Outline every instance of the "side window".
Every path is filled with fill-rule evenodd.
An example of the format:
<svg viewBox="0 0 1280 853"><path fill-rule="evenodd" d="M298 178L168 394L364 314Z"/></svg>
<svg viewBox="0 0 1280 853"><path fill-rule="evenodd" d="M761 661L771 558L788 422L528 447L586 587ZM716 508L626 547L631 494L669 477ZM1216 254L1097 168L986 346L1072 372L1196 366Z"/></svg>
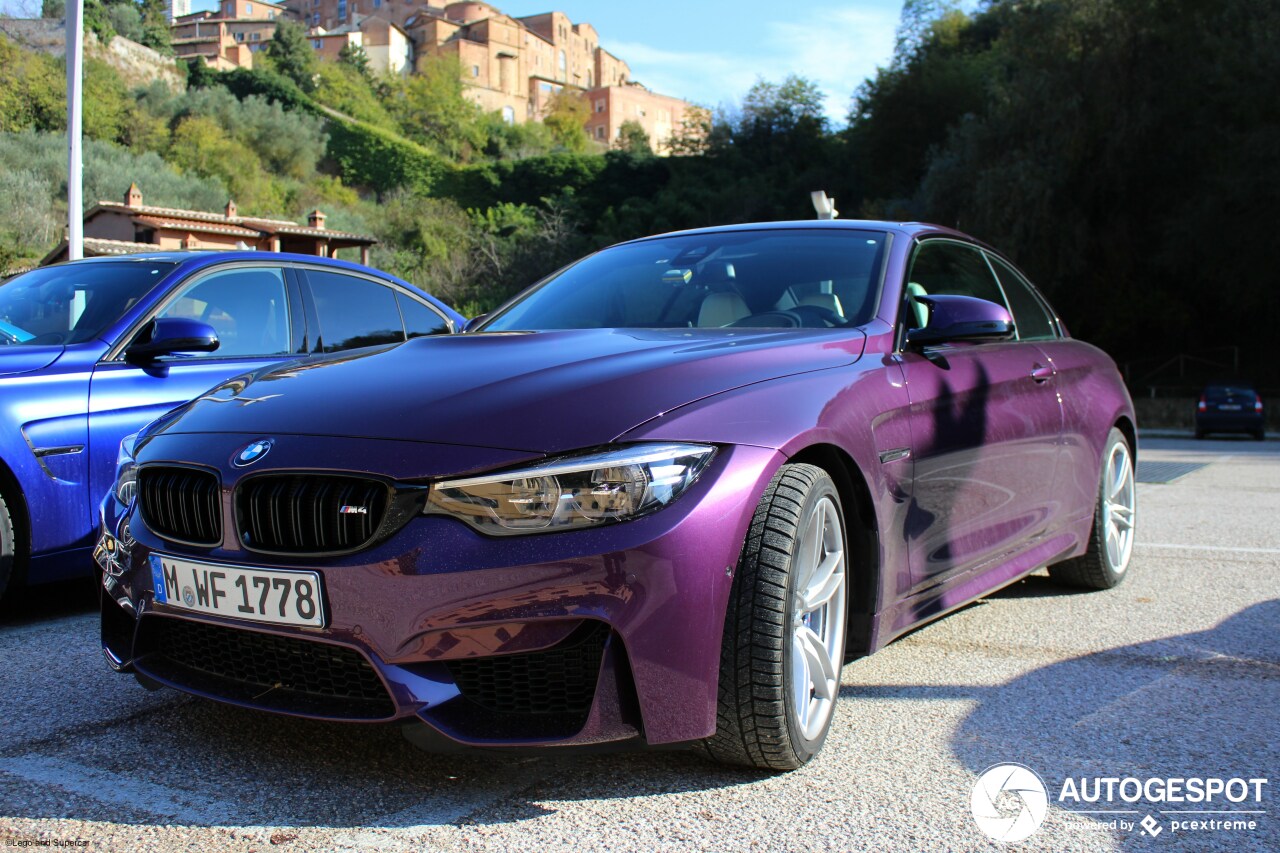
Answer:
<svg viewBox="0 0 1280 853"><path fill-rule="evenodd" d="M451 331L446 318L424 304L397 291L395 297L402 316L407 337L411 339L417 337L442 334L447 334Z"/></svg>
<svg viewBox="0 0 1280 853"><path fill-rule="evenodd" d="M1041 302L1023 278L1007 264L995 256L987 256L996 272L1008 300L1011 313L1014 319L1018 338L1022 340L1051 340L1057 337L1052 320Z"/></svg>
<svg viewBox="0 0 1280 853"><path fill-rule="evenodd" d="M308 269L306 275L314 301L320 328L321 351L328 353L375 345L405 341L404 328L393 290L370 280L338 273Z"/></svg>
<svg viewBox="0 0 1280 853"><path fill-rule="evenodd" d="M1007 307L999 286L982 254L978 249L955 242L937 240L924 242L917 250L911 266L906 291L908 302L906 307L908 328L922 327L928 314L925 307L909 297L928 295L960 295L980 298Z"/></svg>
<svg viewBox="0 0 1280 853"><path fill-rule="evenodd" d="M208 357L234 357L287 354L290 348L289 309L282 270L271 268L240 268L221 271L204 277L187 286L158 316L188 318L210 324L218 335L220 347Z"/></svg>

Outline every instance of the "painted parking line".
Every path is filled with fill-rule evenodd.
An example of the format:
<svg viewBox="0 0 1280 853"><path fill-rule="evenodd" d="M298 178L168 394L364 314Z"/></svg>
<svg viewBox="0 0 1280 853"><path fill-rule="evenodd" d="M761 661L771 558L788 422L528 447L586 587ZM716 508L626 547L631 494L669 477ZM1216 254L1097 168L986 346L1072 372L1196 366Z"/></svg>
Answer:
<svg viewBox="0 0 1280 853"><path fill-rule="evenodd" d="M1261 548L1203 545L1198 545L1167 543L1151 543L1138 541L1135 547L1168 550L1181 550L1257 554L1280 554L1280 548Z"/></svg>
<svg viewBox="0 0 1280 853"><path fill-rule="evenodd" d="M30 753L0 760L0 773L40 785L54 788L108 805L118 806L167 818L173 823L189 825L215 825L228 823L239 810L235 805L208 799L205 795L133 779L120 774L47 756Z"/></svg>

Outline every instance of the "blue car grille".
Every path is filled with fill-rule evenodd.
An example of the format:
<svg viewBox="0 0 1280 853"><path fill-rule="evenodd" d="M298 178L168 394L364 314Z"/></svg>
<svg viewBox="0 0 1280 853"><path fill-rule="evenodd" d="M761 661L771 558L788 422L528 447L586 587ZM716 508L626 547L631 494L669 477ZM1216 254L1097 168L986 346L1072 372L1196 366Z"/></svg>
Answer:
<svg viewBox="0 0 1280 853"><path fill-rule="evenodd" d="M235 496L242 545L247 549L269 553L290 554L319 554L355 551L371 541L381 528L390 497L390 488L380 481L356 477L320 474L266 474L248 478L241 483Z"/></svg>
<svg viewBox="0 0 1280 853"><path fill-rule="evenodd" d="M171 466L149 466L140 469L138 475L138 504L147 527L156 534L168 540L209 547L218 545L222 539L222 518L219 481L213 473L199 469Z"/></svg>

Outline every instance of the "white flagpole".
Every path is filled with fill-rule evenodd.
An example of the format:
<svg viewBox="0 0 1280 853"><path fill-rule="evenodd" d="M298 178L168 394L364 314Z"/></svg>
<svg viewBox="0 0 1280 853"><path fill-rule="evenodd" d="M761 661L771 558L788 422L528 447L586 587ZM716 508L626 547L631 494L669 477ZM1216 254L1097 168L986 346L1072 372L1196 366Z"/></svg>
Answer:
<svg viewBox="0 0 1280 853"><path fill-rule="evenodd" d="M82 152L82 77L83 55L83 0L67 0L65 9L66 23L67 112L68 154L68 260L75 260L83 258Z"/></svg>

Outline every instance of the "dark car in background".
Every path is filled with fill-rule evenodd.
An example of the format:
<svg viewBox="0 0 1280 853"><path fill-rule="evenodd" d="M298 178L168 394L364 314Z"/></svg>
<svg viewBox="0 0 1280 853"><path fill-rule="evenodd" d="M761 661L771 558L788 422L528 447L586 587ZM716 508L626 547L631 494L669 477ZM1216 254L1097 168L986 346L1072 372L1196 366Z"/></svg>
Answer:
<svg viewBox="0 0 1280 853"><path fill-rule="evenodd" d="M113 482L120 439L167 411L230 377L285 360L308 361L332 352L457 330L464 320L438 300L399 279L353 263L313 256L252 252L177 252L90 259L36 269L0 283L0 594L16 574L36 583L92 573L91 551L98 504ZM256 401L246 397L227 402L232 407L252 406Z"/></svg>
<svg viewBox="0 0 1280 853"><path fill-rule="evenodd" d="M1125 578L1135 538L1135 423L1132 403L1108 355L1070 336L1040 293L1001 255L955 230L913 223L833 221L743 225L658 236L603 249L533 286L465 332L259 371L204 394L129 439L102 508L102 642L108 664L151 687L166 686L240 706L312 718L403 723L408 738L428 748L697 744L721 762L778 770L800 767L820 750L836 709L842 664L1045 565L1061 583L1106 590Z"/></svg>
<svg viewBox="0 0 1280 853"><path fill-rule="evenodd" d="M1239 382L1209 384L1200 395L1195 415L1195 438L1200 439L1210 434L1248 434L1260 441L1265 440L1265 405L1261 396L1252 384Z"/></svg>

